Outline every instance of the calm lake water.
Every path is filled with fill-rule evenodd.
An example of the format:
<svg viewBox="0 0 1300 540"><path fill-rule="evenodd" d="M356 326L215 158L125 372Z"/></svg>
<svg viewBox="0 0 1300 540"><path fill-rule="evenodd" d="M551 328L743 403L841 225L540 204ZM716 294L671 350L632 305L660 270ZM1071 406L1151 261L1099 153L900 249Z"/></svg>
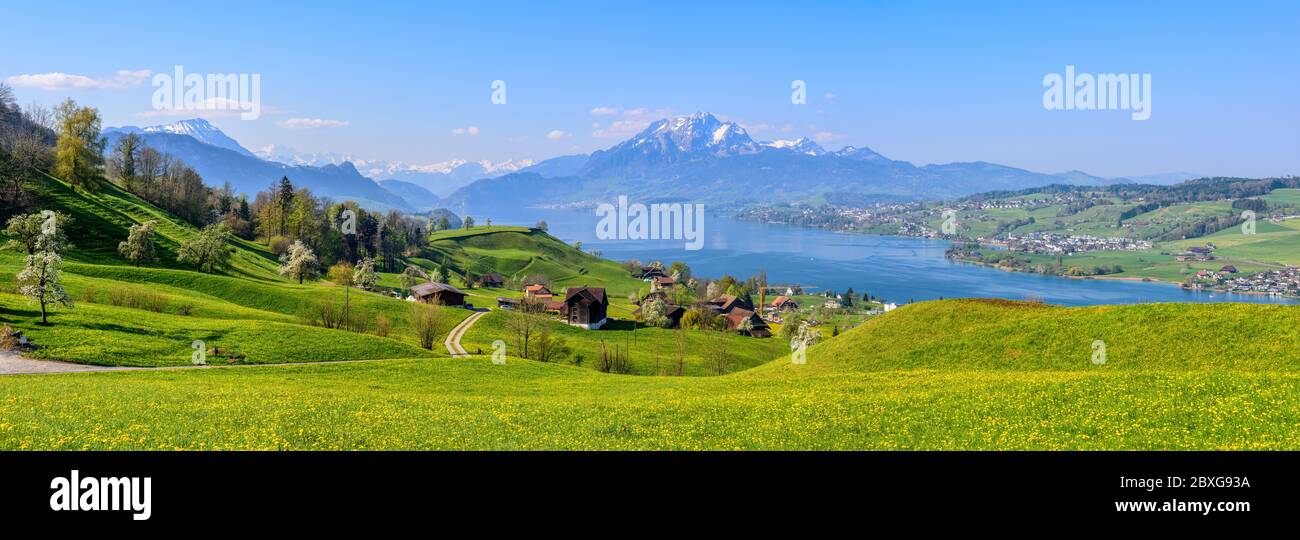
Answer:
<svg viewBox="0 0 1300 540"><path fill-rule="evenodd" d="M1005 271L948 261L943 254L949 243L941 240L866 235L742 221L711 215L705 220L705 245L698 251L685 250L683 240L600 240L595 236L598 218L592 209L564 210L523 209L506 212L470 212L479 224L489 216L494 224L532 226L539 220L546 220L551 234L567 242L581 241L585 251L600 250L604 258L687 262L696 275L716 278L728 273L742 278L766 269L771 284L801 284L811 293L828 288L841 292L850 287L858 294L865 292L898 303L944 298L979 297L1018 299L1037 297L1049 303L1064 305L1120 304L1152 302L1222 302L1297 303L1294 299L1249 295L1185 291L1176 285L1152 282L1070 279Z"/></svg>

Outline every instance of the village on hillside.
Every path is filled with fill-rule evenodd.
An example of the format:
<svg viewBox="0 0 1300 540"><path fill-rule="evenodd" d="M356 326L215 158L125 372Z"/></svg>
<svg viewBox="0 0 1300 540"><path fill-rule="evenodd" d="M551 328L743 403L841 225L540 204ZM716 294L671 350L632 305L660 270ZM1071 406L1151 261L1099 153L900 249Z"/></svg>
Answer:
<svg viewBox="0 0 1300 540"><path fill-rule="evenodd" d="M895 309L897 305L848 290L843 293L828 291L815 295L804 293L803 287L766 285L757 277L741 281L729 276L713 281L689 277L690 269L681 262L667 267L657 261L644 265L635 261L625 263L630 277L643 282L642 290L628 298L633 319L638 324L669 329L681 328L715 330L756 338L773 338L782 325L821 327L826 338L855 326L867 318ZM511 294L495 297L495 309L543 316L584 330L599 330L610 322L612 299L605 286L595 285L556 287L548 276L536 275L514 279L495 272L470 277L475 288L490 291L508 290ZM470 293L447 283L429 281L411 286L404 296L407 301L480 310L469 302Z"/></svg>

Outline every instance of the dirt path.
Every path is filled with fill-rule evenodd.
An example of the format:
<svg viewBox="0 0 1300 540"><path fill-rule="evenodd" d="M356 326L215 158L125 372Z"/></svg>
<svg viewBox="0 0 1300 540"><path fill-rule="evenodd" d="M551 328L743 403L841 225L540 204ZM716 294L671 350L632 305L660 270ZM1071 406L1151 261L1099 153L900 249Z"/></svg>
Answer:
<svg viewBox="0 0 1300 540"><path fill-rule="evenodd" d="M14 352L0 351L0 375L60 373L127 370L140 369L129 367L114 367L89 365L58 361L23 358Z"/></svg>
<svg viewBox="0 0 1300 540"><path fill-rule="evenodd" d="M481 311L470 316L457 325L448 335L444 344L449 353L453 357L465 357L469 356L467 351L461 346L460 341L467 330L480 318L486 315L490 311Z"/></svg>

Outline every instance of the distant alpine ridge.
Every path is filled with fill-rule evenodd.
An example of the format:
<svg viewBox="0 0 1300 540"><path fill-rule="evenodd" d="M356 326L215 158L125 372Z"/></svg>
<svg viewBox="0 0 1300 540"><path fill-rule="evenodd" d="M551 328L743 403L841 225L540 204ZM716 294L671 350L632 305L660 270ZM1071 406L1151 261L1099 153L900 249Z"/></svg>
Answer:
<svg viewBox="0 0 1300 540"><path fill-rule="evenodd" d="M308 188L316 195L338 200L352 200L368 208L379 210L395 209L407 212L428 212L444 196L476 180L524 170L535 164L531 160L499 162L454 160L431 165L409 165L401 163L359 159L336 153L301 154L281 145L269 145L252 152L205 119L188 119L167 124L147 127L127 126L104 129L110 150L118 139L128 133L136 133L152 148L178 157L199 172L208 184L215 187L229 182L237 192L253 195L286 176L297 186ZM561 168L556 173L571 174L573 168Z"/></svg>
<svg viewBox="0 0 1300 540"><path fill-rule="evenodd" d="M288 177L297 187L308 187L316 196L325 196L335 200L353 200L366 207L378 210L394 209L413 212L417 208L362 174L349 162L319 166L291 165L263 160L242 146L205 120L193 119L165 125L142 128L131 126L103 130L110 150L117 140L129 133L137 133L148 146L179 158L199 173L210 186L220 186L228 181L236 191L251 196L266 189L282 177Z"/></svg>
<svg viewBox="0 0 1300 540"><path fill-rule="evenodd" d="M1104 178L1077 171L1050 175L986 162L955 163L919 166L888 158L866 147L847 146L831 152L809 138L755 142L741 125L721 120L709 113L701 112L655 121L638 134L607 149L588 154L565 155L541 161L509 160L502 162L453 160L427 165L360 159L337 153L302 154L276 144L250 151L204 119L191 119L158 126L109 128L104 131L111 145L128 132L140 135L149 146L184 160L214 186L229 182L237 191L253 195L285 176L316 194L338 200L353 200L371 209L425 212L435 206L478 210L496 207L593 205L625 195L645 201L690 201L721 205L816 201L861 204L876 202L946 199L995 190L1017 190L1053 184L1094 185L1125 182L1170 184L1198 176L1186 172L1130 178Z"/></svg>
<svg viewBox="0 0 1300 540"><path fill-rule="evenodd" d="M720 120L708 112L657 120L636 135L609 148L592 153L579 168L571 155L564 158L569 167L551 167L550 159L518 172L475 182L444 198L449 207L488 208L497 205L555 206L605 202L621 195L647 200L675 200L738 205L765 202L845 201L852 202L929 200L954 198L994 190L1015 190L1054 184L1100 185L1131 180L1103 178L1076 171L1059 174L1042 173L986 162L954 163L918 166L908 162L890 159L866 147L847 146L831 152L809 138L755 142L739 124Z"/></svg>

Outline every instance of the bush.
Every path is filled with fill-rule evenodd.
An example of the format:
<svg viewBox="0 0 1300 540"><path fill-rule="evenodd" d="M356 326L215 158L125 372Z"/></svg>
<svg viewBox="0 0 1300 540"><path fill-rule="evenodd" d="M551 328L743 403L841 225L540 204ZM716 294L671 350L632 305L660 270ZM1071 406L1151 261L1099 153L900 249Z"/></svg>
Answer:
<svg viewBox="0 0 1300 540"><path fill-rule="evenodd" d="M697 330L701 328L703 319L700 313L696 310L692 309L683 315L680 322L680 326L685 329L690 329Z"/></svg>
<svg viewBox="0 0 1300 540"><path fill-rule="evenodd" d="M19 342L13 335L13 329L7 325L0 328L0 351L7 351L16 350L19 346Z"/></svg>
<svg viewBox="0 0 1300 540"><path fill-rule="evenodd" d="M99 303L98 299L99 295L98 288L93 285L87 285L83 290L81 296L81 301L88 303Z"/></svg>
<svg viewBox="0 0 1300 540"><path fill-rule="evenodd" d="M195 310L194 304L186 302L178 305L176 311L176 315L186 316L190 316L194 314Z"/></svg>
<svg viewBox="0 0 1300 540"><path fill-rule="evenodd" d="M381 337L387 337L390 333L390 321L385 315L381 314L376 316L375 325L375 334Z"/></svg>
<svg viewBox="0 0 1300 540"><path fill-rule="evenodd" d="M617 344L608 348L602 340L599 354L596 360L596 369L604 373L627 374L633 374L633 368L630 359L629 351L627 346L620 348Z"/></svg>
<svg viewBox="0 0 1300 540"><path fill-rule="evenodd" d="M431 350L440 332L439 331L442 324L443 314L440 308L415 302L411 307L411 315L410 319L413 332L422 348Z"/></svg>
<svg viewBox="0 0 1300 540"><path fill-rule="evenodd" d="M342 328L344 324L344 313L341 307L337 305L332 297L323 297L316 303L305 307L301 317L307 324L332 329Z"/></svg>
<svg viewBox="0 0 1300 540"><path fill-rule="evenodd" d="M268 246L271 252L278 257L283 255L288 252L288 249L292 243L289 238L279 235L271 237L268 241Z"/></svg>
<svg viewBox="0 0 1300 540"><path fill-rule="evenodd" d="M799 335L800 329L805 320L802 315L792 314L784 318L777 337L788 340L792 339Z"/></svg>
<svg viewBox="0 0 1300 540"><path fill-rule="evenodd" d="M135 309L141 309L159 313L167 312L168 300L162 295L141 287L125 286L109 290L108 301L111 305Z"/></svg>

